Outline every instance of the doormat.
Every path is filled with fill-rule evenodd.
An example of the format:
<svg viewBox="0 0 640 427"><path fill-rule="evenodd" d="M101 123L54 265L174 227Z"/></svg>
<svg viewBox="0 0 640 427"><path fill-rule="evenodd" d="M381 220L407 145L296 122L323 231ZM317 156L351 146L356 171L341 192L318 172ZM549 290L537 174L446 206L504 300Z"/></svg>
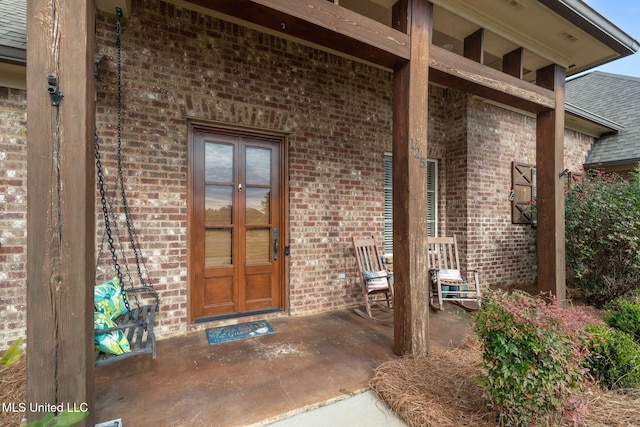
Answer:
<svg viewBox="0 0 640 427"><path fill-rule="evenodd" d="M274 332L274 330L268 322L263 320L244 323L211 328L206 329L207 338L210 345L231 341L239 340L252 337L270 334Z"/></svg>

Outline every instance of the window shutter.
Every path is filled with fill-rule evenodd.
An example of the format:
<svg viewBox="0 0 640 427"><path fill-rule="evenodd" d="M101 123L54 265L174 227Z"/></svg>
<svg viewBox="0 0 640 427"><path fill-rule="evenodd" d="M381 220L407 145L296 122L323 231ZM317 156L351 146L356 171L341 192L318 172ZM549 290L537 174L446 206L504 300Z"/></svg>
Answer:
<svg viewBox="0 0 640 427"><path fill-rule="evenodd" d="M384 154L384 249L385 253L393 253L393 211L392 202L393 198L392 193L392 158L391 154ZM437 179L437 161L428 159L427 162L427 212L428 236L437 236L437 190L438 186Z"/></svg>
<svg viewBox="0 0 640 427"><path fill-rule="evenodd" d="M534 224L536 221L535 208L536 174L536 169L535 165L526 164L522 163L512 162L512 193L511 197L512 203L512 224Z"/></svg>
<svg viewBox="0 0 640 427"><path fill-rule="evenodd" d="M384 252L389 254L393 252L393 228L392 185L392 156L389 154L385 154L384 157Z"/></svg>
<svg viewBox="0 0 640 427"><path fill-rule="evenodd" d="M437 162L433 160L427 160L427 214L428 236L433 237L437 236Z"/></svg>

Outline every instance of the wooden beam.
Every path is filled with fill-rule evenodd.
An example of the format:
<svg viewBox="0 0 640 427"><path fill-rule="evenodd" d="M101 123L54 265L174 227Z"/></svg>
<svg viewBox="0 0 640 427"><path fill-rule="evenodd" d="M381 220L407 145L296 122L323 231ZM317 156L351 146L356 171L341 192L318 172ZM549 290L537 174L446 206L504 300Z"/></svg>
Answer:
<svg viewBox="0 0 640 427"><path fill-rule="evenodd" d="M392 7L392 27L400 32L406 36L409 32L408 24L411 20L410 15L411 11L409 6L407 0L398 0Z"/></svg>
<svg viewBox="0 0 640 427"><path fill-rule="evenodd" d="M507 74L519 79L523 79L523 48L518 48L503 56L502 71Z"/></svg>
<svg viewBox="0 0 640 427"><path fill-rule="evenodd" d="M550 291L557 296L558 302L563 306L566 301L565 240L564 213L564 186L560 174L564 167L564 131L565 69L557 65L552 65L536 71L537 84L550 90L554 90L556 99L556 108L537 114L536 133L537 200L537 250L538 290L543 292Z"/></svg>
<svg viewBox="0 0 640 427"><path fill-rule="evenodd" d="M95 190L93 154L94 116L94 32L95 8L93 0L30 0L27 4L28 28L27 71L28 155L27 289L27 403L88 406L91 412L94 400L93 375L93 284L95 276L94 248L95 232ZM48 91L48 76L56 77L63 95L58 106L53 106ZM27 406L27 417L32 420L42 415L37 409ZM93 425L90 412L85 425Z"/></svg>
<svg viewBox="0 0 640 427"><path fill-rule="evenodd" d="M394 302L394 352L399 355L409 353L415 355L426 355L429 350L429 288L427 248L427 202L426 197L427 173L427 131L428 115L429 55L431 44L433 6L425 0L402 0L394 15L399 18L400 28L407 28L411 39L411 61L398 68L394 74L393 156L394 266L395 297Z"/></svg>
<svg viewBox="0 0 640 427"><path fill-rule="evenodd" d="M543 88L475 62L437 46L431 45L430 50L429 66L431 70L429 74L432 82L463 91L530 112L536 113L555 108L556 100L553 91Z"/></svg>
<svg viewBox="0 0 640 427"><path fill-rule="evenodd" d="M483 64L484 48L484 30L485 29L481 28L475 32L464 39L463 56L467 58L480 64Z"/></svg>
<svg viewBox="0 0 640 427"><path fill-rule="evenodd" d="M245 21L273 30L284 35L300 39L376 64L393 69L409 59L409 36L378 22L326 0L306 0L302 1L280 0L218 0L214 2L207 0L186 0L190 3Z"/></svg>

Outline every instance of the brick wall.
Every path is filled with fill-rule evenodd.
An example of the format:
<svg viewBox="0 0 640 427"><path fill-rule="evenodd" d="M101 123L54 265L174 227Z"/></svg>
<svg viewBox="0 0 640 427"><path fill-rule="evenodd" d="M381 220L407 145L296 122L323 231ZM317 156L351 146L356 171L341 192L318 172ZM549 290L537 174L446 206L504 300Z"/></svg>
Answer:
<svg viewBox="0 0 640 427"><path fill-rule="evenodd" d="M469 127L467 113L469 96L454 90L448 90L443 93L445 124L447 129L446 146L446 154L443 171L446 177L444 184L440 186L440 194L444 196L444 215L445 227L438 232L442 236L458 235L461 268L464 272L467 268L466 261L466 232L468 225L468 181L466 176L469 165L468 153L469 149L467 142Z"/></svg>
<svg viewBox="0 0 640 427"><path fill-rule="evenodd" d="M574 173L581 173L583 169L583 165L586 157L592 148L595 141L593 137L587 135L573 130L565 129L564 163L566 169L567 168Z"/></svg>
<svg viewBox="0 0 640 427"><path fill-rule="evenodd" d="M474 99L468 107L468 154L469 168L466 177L468 188L468 228L466 232L467 259L469 266L479 269L484 283L507 286L531 285L537 282L536 229L529 225L511 224L511 203L508 198L512 187L511 166L512 161L536 164L536 119ZM592 138L574 131L565 130L565 167L578 172L593 142Z"/></svg>
<svg viewBox="0 0 640 427"><path fill-rule="evenodd" d="M25 337L26 325L26 221L27 202L26 197L27 180L26 123L26 91L0 87L0 352L20 337Z"/></svg>
<svg viewBox="0 0 640 427"><path fill-rule="evenodd" d="M512 186L511 167L513 161L535 164L536 130L536 119L476 100L471 100L468 114L469 124L469 160L470 166L467 178L469 186L469 205L475 207L468 212L469 224L467 233L468 259L469 265L480 270L480 276L483 282L496 285L529 285L535 283L536 271L536 230L530 225L511 224L511 204L509 197Z"/></svg>

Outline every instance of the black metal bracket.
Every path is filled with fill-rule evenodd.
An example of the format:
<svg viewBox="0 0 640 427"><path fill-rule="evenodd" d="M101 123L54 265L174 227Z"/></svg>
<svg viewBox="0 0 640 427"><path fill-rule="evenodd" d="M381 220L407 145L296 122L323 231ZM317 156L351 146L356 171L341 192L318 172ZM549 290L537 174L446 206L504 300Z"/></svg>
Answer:
<svg viewBox="0 0 640 427"><path fill-rule="evenodd" d="M59 84L58 77L50 74L47 78L47 91L49 94L52 106L58 106L60 103L64 95L59 89Z"/></svg>

